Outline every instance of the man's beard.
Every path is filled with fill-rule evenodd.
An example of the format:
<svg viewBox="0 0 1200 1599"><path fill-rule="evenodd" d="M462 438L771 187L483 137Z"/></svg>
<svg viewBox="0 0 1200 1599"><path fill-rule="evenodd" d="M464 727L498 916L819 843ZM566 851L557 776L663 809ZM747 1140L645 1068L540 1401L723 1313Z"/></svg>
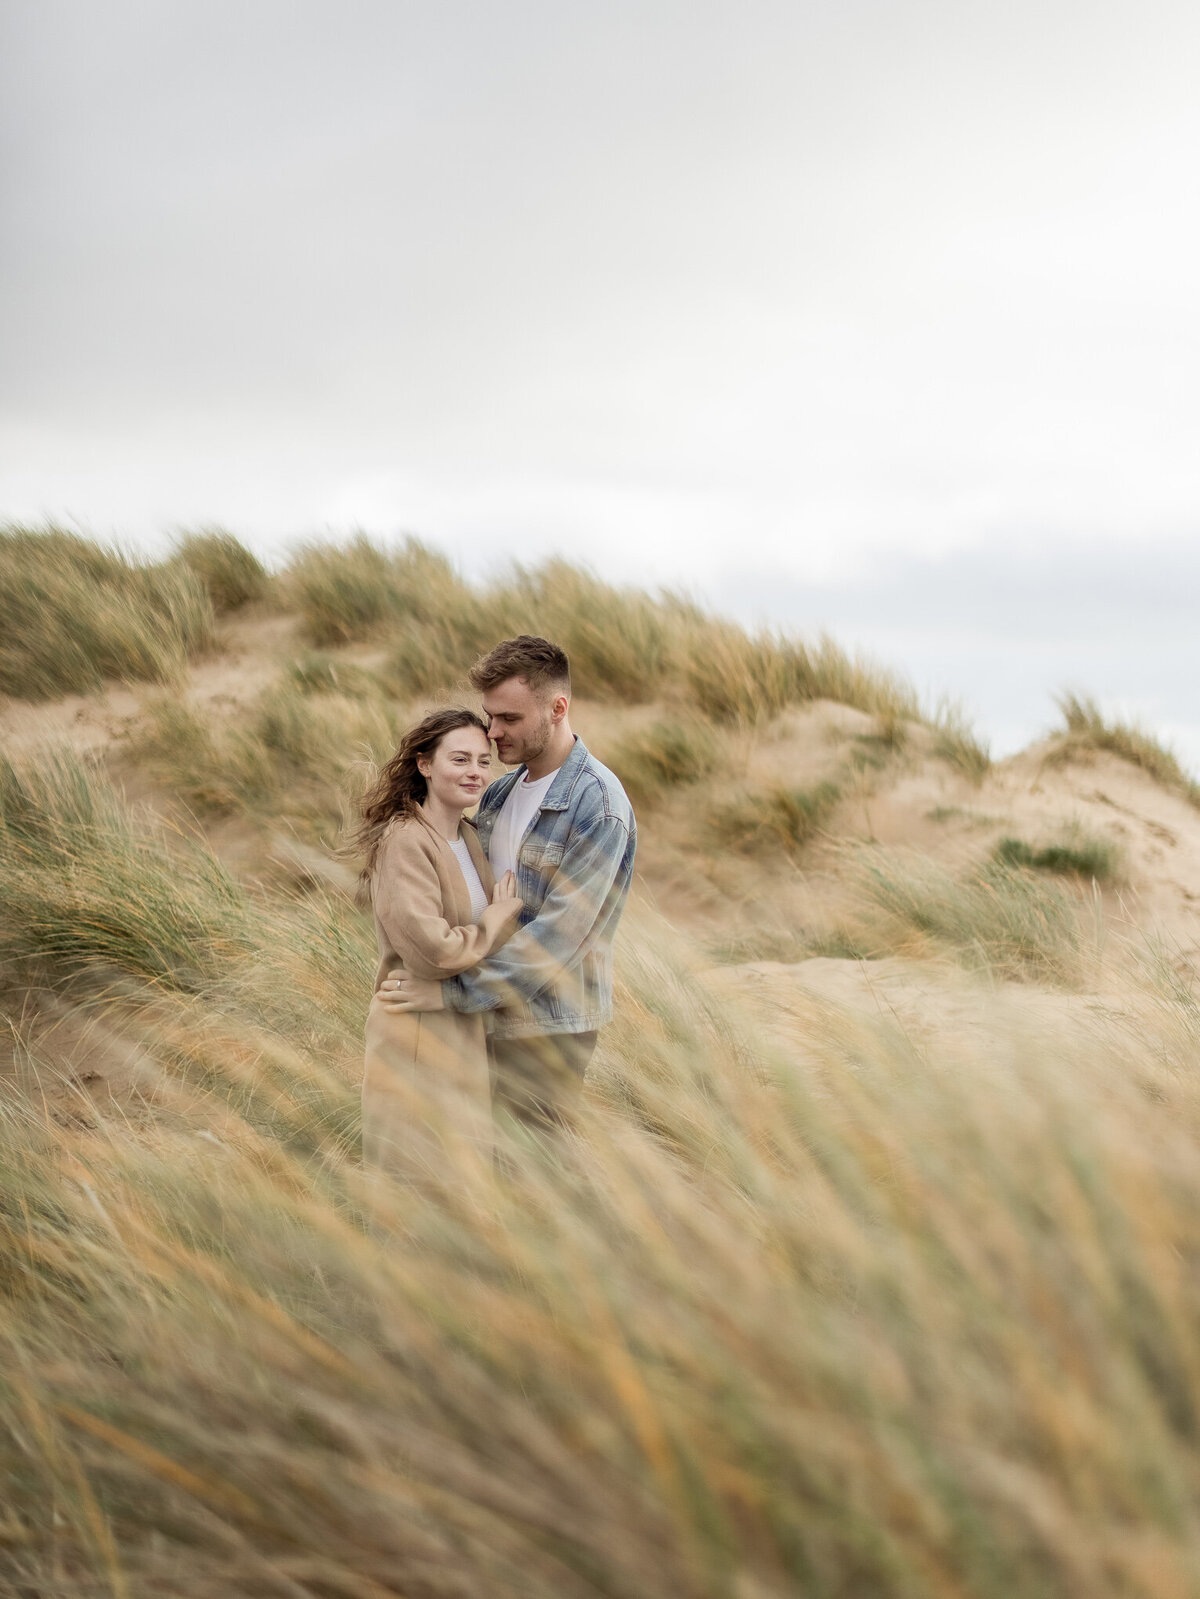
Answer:
<svg viewBox="0 0 1200 1599"><path fill-rule="evenodd" d="M541 723L525 738L518 753L520 762L527 765L532 761L538 759L547 749L551 741L553 733L553 720L548 714Z"/></svg>

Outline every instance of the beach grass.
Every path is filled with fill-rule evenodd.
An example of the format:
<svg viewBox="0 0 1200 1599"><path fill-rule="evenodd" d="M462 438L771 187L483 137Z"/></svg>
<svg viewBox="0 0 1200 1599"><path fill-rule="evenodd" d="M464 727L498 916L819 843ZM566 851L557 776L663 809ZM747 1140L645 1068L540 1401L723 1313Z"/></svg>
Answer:
<svg viewBox="0 0 1200 1599"><path fill-rule="evenodd" d="M1200 784L1186 771L1175 752L1149 731L1131 722L1106 717L1093 699L1067 691L1058 700L1066 726L1051 748L1048 759L1054 762L1068 760L1083 753L1100 751L1110 753L1144 771L1163 787L1176 793L1194 807L1200 808Z"/></svg>
<svg viewBox="0 0 1200 1599"><path fill-rule="evenodd" d="M715 990L662 928L633 926L623 948L617 1020L603 1037L579 1134L548 1149L508 1132L500 1171L475 1165L451 1140L420 1188L375 1186L358 1166L354 1130L362 991L370 980L370 930L347 900L266 896L233 883L194 838L155 833L95 771L64 759L0 773L0 882L24 886L4 903L5 960L37 964L39 987L67 1004L101 1006L159 1075L133 1115L57 1083L50 1038L24 1037L24 1089L0 1102L0 1469L5 1487L0 1582L16 1594L483 1594L501 1599L756 1595L1106 1599L1189 1591L1197 1538L1200 1303L1187 1262L1200 1250L1196 1007L1147 981L1108 1030L1009 1017L982 1045L914 1040L885 1014L854 1014L797 992L782 1032L761 1008ZM941 909L941 923L981 930L978 909Z"/></svg>
<svg viewBox="0 0 1200 1599"><path fill-rule="evenodd" d="M265 600L272 590L272 579L262 561L232 533L220 528L204 528L181 533L175 541L175 560L200 578L218 614L234 612L253 602Z"/></svg>
<svg viewBox="0 0 1200 1599"><path fill-rule="evenodd" d="M97 689L108 679L162 683L178 680L187 661L212 646L214 610L207 589L193 571L178 562L142 561L58 527L31 529L11 525L0 528L0 693L35 701Z"/></svg>

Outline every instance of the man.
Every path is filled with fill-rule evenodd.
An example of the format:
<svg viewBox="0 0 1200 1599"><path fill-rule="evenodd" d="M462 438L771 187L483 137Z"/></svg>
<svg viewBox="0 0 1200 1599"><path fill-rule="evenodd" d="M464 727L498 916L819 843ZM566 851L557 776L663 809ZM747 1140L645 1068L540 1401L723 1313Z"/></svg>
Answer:
<svg viewBox="0 0 1200 1599"><path fill-rule="evenodd" d="M571 677L566 653L544 638L525 635L501 642L470 671L502 763L518 767L490 785L482 797L475 823L496 878L513 869L523 907L519 929L498 952L462 975L438 984L395 971L381 986L380 1000L405 1011L493 1012L489 1049L494 1105L537 1127L569 1126L599 1030L612 1016L612 944L632 876L637 833L631 806L617 778L592 757L570 726Z"/></svg>

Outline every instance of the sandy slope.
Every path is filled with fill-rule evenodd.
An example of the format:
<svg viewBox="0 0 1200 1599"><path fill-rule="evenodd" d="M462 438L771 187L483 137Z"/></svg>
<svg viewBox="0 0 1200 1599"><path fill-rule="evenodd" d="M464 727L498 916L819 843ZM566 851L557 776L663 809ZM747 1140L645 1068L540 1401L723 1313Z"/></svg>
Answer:
<svg viewBox="0 0 1200 1599"><path fill-rule="evenodd" d="M1190 953L1200 951L1200 813L1181 798L1163 789L1139 769L1109 754L1098 754L1058 766L1048 759L1054 745L1048 740L998 765L977 792L963 796L953 813L934 819L931 815L943 801L926 772L907 775L871 808L874 835L883 843L914 845L937 855L982 855L1006 832L1035 842L1047 840L1076 825L1084 834L1112 838L1123 852L1126 883L1108 899L1142 927L1157 926Z"/></svg>
<svg viewBox="0 0 1200 1599"><path fill-rule="evenodd" d="M80 751L110 753L138 725L146 701L164 692L162 687L113 683L90 695L70 695L50 702L31 704L0 695L0 743L6 752L22 754L48 744L67 743ZM197 706L231 713L252 701L282 662L300 653L295 617L254 615L224 622L218 635L219 649L191 666L181 687Z"/></svg>

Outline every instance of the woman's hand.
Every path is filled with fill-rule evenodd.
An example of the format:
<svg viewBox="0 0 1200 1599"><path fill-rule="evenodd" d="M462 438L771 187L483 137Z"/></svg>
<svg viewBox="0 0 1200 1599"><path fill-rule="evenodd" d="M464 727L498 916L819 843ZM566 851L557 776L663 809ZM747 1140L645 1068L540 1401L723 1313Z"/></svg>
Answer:
<svg viewBox="0 0 1200 1599"><path fill-rule="evenodd" d="M495 884L489 909L499 927L504 929L516 924L524 904L517 894L516 876L510 869Z"/></svg>

